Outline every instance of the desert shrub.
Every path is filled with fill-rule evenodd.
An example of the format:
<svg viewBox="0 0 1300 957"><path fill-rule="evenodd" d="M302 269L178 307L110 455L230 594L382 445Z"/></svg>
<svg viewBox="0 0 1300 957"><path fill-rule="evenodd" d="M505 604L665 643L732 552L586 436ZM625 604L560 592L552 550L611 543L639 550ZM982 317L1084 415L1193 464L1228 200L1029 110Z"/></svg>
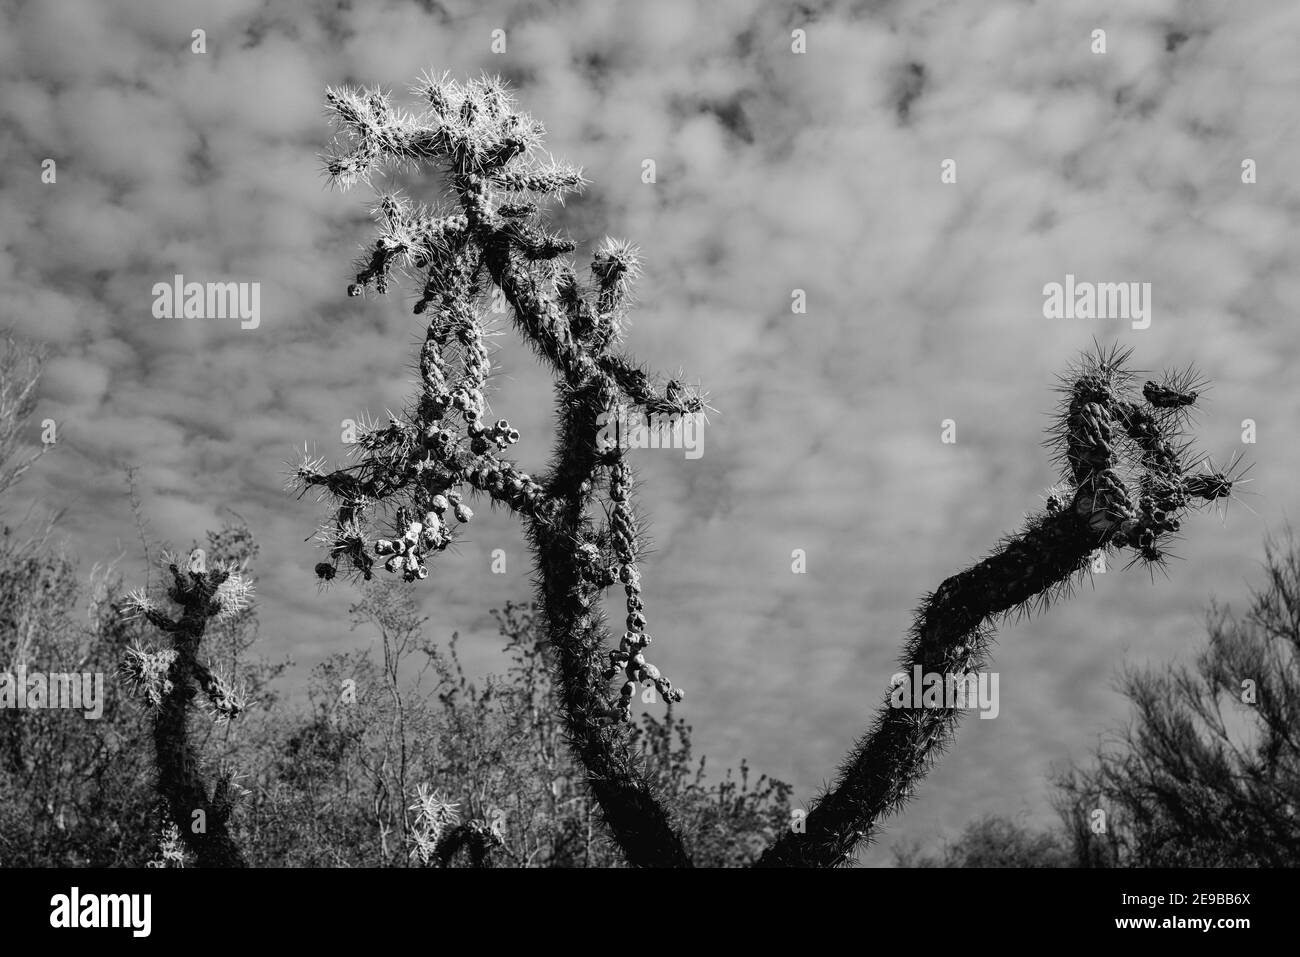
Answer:
<svg viewBox="0 0 1300 957"><path fill-rule="evenodd" d="M394 582L369 584L353 609L354 625L375 630L377 648L333 655L314 670L309 713L267 742L266 761L254 775L244 826L254 863L324 866L618 866L622 857L599 824L599 811L584 784L584 772L568 750L553 681L553 652L535 605L511 603L494 613L506 656L504 671L472 681L462 666L455 633L443 646L426 638L410 592ZM669 713L661 719L645 716L631 737L650 778L683 807L684 832L702 863L724 866L747 862L790 820L789 786L763 778L753 781L746 765L710 782L703 759L694 757L689 726Z"/></svg>
<svg viewBox="0 0 1300 957"><path fill-rule="evenodd" d="M925 852L914 843L896 846L892 850L896 867L990 868L1055 868L1071 866L1071 850L1063 832L1052 829L1035 830L1007 816L994 814L980 817L968 823L956 839L947 843L937 852Z"/></svg>
<svg viewBox="0 0 1300 957"><path fill-rule="evenodd" d="M1265 543L1264 584L1253 592L1249 607L1241 614L1215 602L1207 612L1208 640L1190 667L1176 665L1123 672L1120 687L1134 708L1130 722L1104 738L1092 761L1070 767L1059 776L1061 813L1074 834L1079 861L1134 866L1294 867L1300 864L1300 550L1291 531ZM1104 812L1105 831L1090 827L1097 809Z"/></svg>

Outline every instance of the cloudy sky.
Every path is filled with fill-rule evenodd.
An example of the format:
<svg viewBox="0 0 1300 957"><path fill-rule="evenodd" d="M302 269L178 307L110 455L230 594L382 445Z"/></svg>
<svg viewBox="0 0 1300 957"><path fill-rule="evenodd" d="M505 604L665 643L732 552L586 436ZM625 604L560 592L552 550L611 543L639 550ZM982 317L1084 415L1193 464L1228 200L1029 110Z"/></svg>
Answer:
<svg viewBox="0 0 1300 957"><path fill-rule="evenodd" d="M684 688L697 745L721 766L746 757L809 800L871 717L918 599L1014 528L1055 478L1041 443L1055 376L1094 338L1131 345L1142 369L1198 363L1214 383L1197 435L1206 452L1255 460L1250 508L1192 518L1169 580L1113 569L1046 617L1000 630L993 668L1001 674L998 719L966 719L956 744L865 861L882 864L893 840L952 836L974 815L994 811L1048 824L1049 768L1085 753L1127 710L1112 681L1121 665L1166 662L1196 650L1209 596L1240 603L1257 573L1263 535L1294 515L1300 468L1296 252L1300 8L1287 0L1228 5L1173 0L805 3L705 2L342 2L8 0L0 5L0 320L51 351L38 416L60 422L59 445L20 489L30 503L69 508L64 530L86 569L125 551L124 568L140 568L122 469L133 464L154 533L183 546L237 510L262 538L259 590L264 651L297 660L285 691L297 694L311 665L368 637L347 629L348 588L319 595L313 580L315 507L283 493L284 465L305 442L337 461L341 419L400 408L412 389L410 362L422 326L403 294L347 299L348 264L368 235L365 192L326 189L318 159L330 136L321 101L327 84L376 83L402 93L422 70L502 74L549 132L547 149L582 167L593 185L555 216L585 250L607 234L637 242L647 262L627 346L651 367L701 380L718 410L698 460L660 449L635 453L656 549L643 568L657 663ZM475 668L501 663L488 609L530 595L528 557L514 523L483 508L459 554L443 556L422 591L437 636L460 628ZM521 429L520 463L539 472L551 445L548 379L509 331L500 338L493 409ZM179 272L190 280L260 282L261 325L154 319L152 287ZM1151 283L1151 323L1043 316L1043 287L1070 274L1087 281ZM493 549L507 551L508 575L488 573ZM1242 445L1243 419L1257 422L1258 443ZM806 550L807 574L791 573L792 550ZM806 290L807 313L791 312L793 289ZM941 442L942 420L956 420L957 442ZM641 182L644 159L656 160L657 183ZM206 53L192 52L192 30L206 31ZM56 161L57 182L42 182L43 160ZM806 31L806 53L791 51L795 29ZM956 182L941 182L943 161L955 160Z"/></svg>

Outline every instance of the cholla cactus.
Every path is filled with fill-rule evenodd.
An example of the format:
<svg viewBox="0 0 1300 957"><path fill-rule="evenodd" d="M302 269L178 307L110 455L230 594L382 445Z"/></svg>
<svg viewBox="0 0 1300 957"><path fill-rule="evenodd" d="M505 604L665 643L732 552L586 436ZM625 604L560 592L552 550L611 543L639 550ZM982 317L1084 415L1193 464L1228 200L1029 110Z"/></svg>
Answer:
<svg viewBox="0 0 1300 957"><path fill-rule="evenodd" d="M145 863L147 868L164 868L181 869L185 867L185 850L179 828L164 812L164 819L160 831L158 849L158 857Z"/></svg>
<svg viewBox="0 0 1300 957"><path fill-rule="evenodd" d="M1238 469L1196 471L1202 457L1192 455L1182 433L1187 411L1197 399L1197 378L1191 370L1166 376L1163 383L1146 382L1138 400L1125 365L1131 350L1097 349L1061 381L1063 398L1049 442L1064 472L1061 483L1048 492L1045 508L987 558L941 584L919 609L899 670L962 676L978 672L985 663L990 635L987 625L1002 615L1045 607L1051 599L1067 593L1097 551L1131 550L1134 563L1160 565L1187 509L1228 498L1242 474ZM882 705L873 729L853 748L836 783L806 816L804 832L783 835L760 859L759 866L834 866L847 860L885 815L901 807L940 749L950 740L961 712L951 708L900 709Z"/></svg>
<svg viewBox="0 0 1300 957"><path fill-rule="evenodd" d="M410 836L412 858L426 866L448 866L458 853L465 850L472 867L487 867L492 850L504 846L503 838L491 824L480 818L461 823L458 803L449 801L441 790L432 790L422 783L417 789L417 801L409 807L416 815Z"/></svg>
<svg viewBox="0 0 1300 957"><path fill-rule="evenodd" d="M687 863L681 843L627 745L632 682L648 682L675 700L682 695L643 655L649 638L636 561L639 534L632 511L630 473L621 448L600 448L601 416L622 405L666 416L699 413L706 407L701 393L675 380L658 389L644 371L616 352L639 260L631 244L607 239L593 253L590 284L582 283L566 257L575 243L549 232L537 221L540 203L578 189L584 184L580 170L537 157L543 126L517 110L501 81L489 77L465 84L426 76L414 92L429 105L418 114L397 109L380 90L328 90L326 99L344 139L325 164L336 184L371 183L384 172L431 164L443 170L455 207L444 209L415 204L399 194L381 191L374 208L379 234L360 261L348 294L385 293L398 273L414 277L420 290L413 312L430 316L419 358L420 392L408 410L360 434L349 466L327 472L322 461L306 455L293 471L292 483L328 499L331 519L319 532L329 556L315 570L327 582L343 570L369 580L378 566L409 581L427 579L429 563L473 516L465 498L482 495L522 518L535 553L541 600L558 657L569 731L612 830L635 864ZM547 473L536 479L502 455L520 436L505 418L489 421L485 388L490 366L486 296L492 284L502 291L522 336L554 371L560 400L558 449ZM603 652L605 633L597 608L601 592L619 582L627 592L627 636L614 658ZM608 488L608 521L600 528L592 515L598 488ZM620 667L627 680L619 695L609 685Z"/></svg>
<svg viewBox="0 0 1300 957"><path fill-rule="evenodd" d="M490 867L492 851L503 846L503 840L488 822L481 819L476 819L465 823L456 825L445 832L435 849L435 857L441 866L447 867L458 854L464 851L472 868Z"/></svg>
<svg viewBox="0 0 1300 957"><path fill-rule="evenodd" d="M438 846L448 828L453 827L459 823L458 803L449 801L441 790L430 789L426 784L420 784L417 789L417 801L408 808L416 813L411 832L411 856L425 866L436 860Z"/></svg>
<svg viewBox="0 0 1300 957"><path fill-rule="evenodd" d="M159 793L173 827L199 867L244 866L244 859L228 831L228 821L239 791L232 772L222 768L211 786L204 780L198 749L190 735L189 714L201 691L214 721L228 721L247 707L242 690L234 687L198 659L199 645L209 620L225 620L248 606L253 585L232 566L206 571L200 551L195 551L183 573L176 558L165 558L172 581L166 597L182 611L175 619L162 612L162 603L139 589L130 593L124 603L123 616L150 624L170 637L171 647L152 651L138 646L128 649L120 671L126 681L148 704L152 718ZM196 812L202 812L202 827L196 827Z"/></svg>
<svg viewBox="0 0 1300 957"><path fill-rule="evenodd" d="M443 171L453 207L423 206L381 188L374 209L379 234L363 255L347 294L386 293L394 276L408 274L421 289L413 311L431 317L419 358L419 391L409 410L363 430L352 451L354 464L331 471L308 455L294 469L292 483L329 501L330 518L319 534L329 553L316 572L326 582L343 570L369 580L378 565L410 582L428 578L428 564L472 517L464 498L481 495L521 516L532 546L549 641L556 648L566 724L612 834L633 865L690 866L679 835L630 748L627 720L638 681L677 701L682 694L644 655L650 640L638 561L641 537L632 503L630 470L621 448L598 443L600 415L625 407L656 416L696 414L707 408L704 395L675 378L658 385L636 364L616 352L639 263L634 246L607 238L595 251L586 284L566 256L577 247L539 222L540 203L578 189L585 183L579 169L536 157L544 129L515 106L498 79L462 83L427 76L414 91L429 105L418 113L400 110L379 90L328 90L326 100L344 137L325 168L337 185L371 184L388 171L434 165ZM1235 479L1219 471L1196 474L1177 435L1198 390L1190 373L1147 384L1137 399L1122 365L1127 354L1097 350L1068 381L1055 445L1065 468L1064 484L1047 495L1046 509L984 561L944 582L920 609L904 658L931 671L965 675L983 663L989 619L1060 595L1097 549L1131 548L1140 562L1159 563L1187 507L1227 496ZM956 723L956 710L886 710L850 756L838 783L807 817L806 832L778 839L760 863L829 866L843 862L886 812L902 803ZM536 480L502 455L519 436L504 418L489 425L484 387L491 367L485 297L493 285L503 293L522 337L555 372L559 406L557 451L546 473ZM601 592L618 583L626 590L626 628L618 649L610 649L597 605ZM592 515L599 488L607 491L603 526ZM624 681L616 695L610 683L621 673Z"/></svg>

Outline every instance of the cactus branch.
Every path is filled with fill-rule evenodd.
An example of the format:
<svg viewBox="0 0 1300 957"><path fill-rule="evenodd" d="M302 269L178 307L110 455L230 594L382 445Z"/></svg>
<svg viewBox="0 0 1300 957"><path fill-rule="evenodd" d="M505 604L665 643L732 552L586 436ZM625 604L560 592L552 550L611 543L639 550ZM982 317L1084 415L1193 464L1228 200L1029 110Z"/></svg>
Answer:
<svg viewBox="0 0 1300 957"><path fill-rule="evenodd" d="M1225 473L1191 474L1194 459L1176 431L1183 418L1167 412L1192 406L1197 396L1188 389L1145 387L1142 402L1131 397L1131 377L1125 368L1130 351L1096 348L1061 383L1064 396L1049 444L1065 472L1063 489L1050 496L1044 513L1031 517L1019 533L1005 540L990 556L945 581L923 601L904 647L901 670L962 678L979 672L988 657L989 623L1065 593L1098 550L1131 548L1140 562L1160 563L1165 543L1180 529L1180 515L1187 509L1231 494L1233 479ZM900 809L942 748L953 738L961 708L897 708L888 693L871 730L856 744L841 767L837 781L807 815L803 831L786 833L762 855L757 866L835 866L848 861L858 845L872 836L883 817Z"/></svg>

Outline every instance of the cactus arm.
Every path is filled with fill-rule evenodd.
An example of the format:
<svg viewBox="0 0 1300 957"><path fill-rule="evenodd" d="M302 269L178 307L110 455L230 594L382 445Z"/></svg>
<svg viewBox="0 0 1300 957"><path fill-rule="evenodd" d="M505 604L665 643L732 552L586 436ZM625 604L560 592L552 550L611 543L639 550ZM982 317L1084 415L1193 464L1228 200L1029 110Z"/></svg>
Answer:
<svg viewBox="0 0 1300 957"><path fill-rule="evenodd" d="M1051 495L1045 513L1031 518L1020 533L1004 542L991 556L943 582L922 604L904 647L902 671L961 676L977 673L987 661L990 620L1048 602L1068 588L1098 549L1130 547L1146 562L1160 562L1163 541L1178 531L1177 514L1195 504L1214 501L1231 493L1232 477L1223 473L1192 475L1186 446L1175 441L1183 418L1165 410L1190 406L1196 397L1175 375L1161 388L1147 382L1143 406L1126 397L1131 378L1124 368L1129 352L1097 349L1063 383L1064 398L1051 441L1074 495ZM942 748L951 741L962 712L954 708L897 708L886 695L871 729L851 748L835 783L807 815L802 831L787 831L764 852L756 866L834 867L849 860L857 846L874 835L884 817L901 809ZM1133 494L1124 476L1137 474L1139 495Z"/></svg>

